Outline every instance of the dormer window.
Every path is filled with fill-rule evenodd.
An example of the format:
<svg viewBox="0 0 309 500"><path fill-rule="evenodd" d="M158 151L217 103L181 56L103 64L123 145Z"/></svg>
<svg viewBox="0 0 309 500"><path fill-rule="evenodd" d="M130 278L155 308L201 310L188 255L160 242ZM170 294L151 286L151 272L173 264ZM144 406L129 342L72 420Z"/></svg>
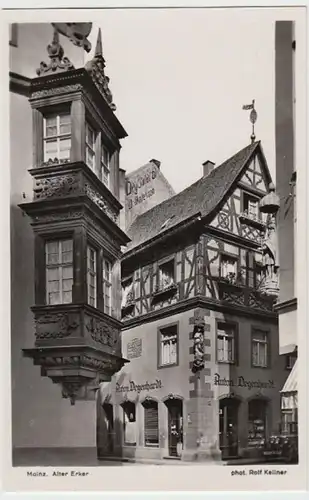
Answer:
<svg viewBox="0 0 309 500"><path fill-rule="evenodd" d="M159 276L158 289L161 290L165 290L169 288L174 285L175 274L175 270L174 259L172 259L164 263L159 266Z"/></svg>
<svg viewBox="0 0 309 500"><path fill-rule="evenodd" d="M101 149L101 179L104 184L108 187L109 187L110 173L110 153L106 146L102 144Z"/></svg>
<svg viewBox="0 0 309 500"><path fill-rule="evenodd" d="M88 124L90 123L86 123L86 163L90 169L94 171L95 169L95 132L93 128Z"/></svg>
<svg viewBox="0 0 309 500"><path fill-rule="evenodd" d="M59 160L70 160L71 140L71 117L69 113L50 114L44 118L44 162L57 158Z"/></svg>

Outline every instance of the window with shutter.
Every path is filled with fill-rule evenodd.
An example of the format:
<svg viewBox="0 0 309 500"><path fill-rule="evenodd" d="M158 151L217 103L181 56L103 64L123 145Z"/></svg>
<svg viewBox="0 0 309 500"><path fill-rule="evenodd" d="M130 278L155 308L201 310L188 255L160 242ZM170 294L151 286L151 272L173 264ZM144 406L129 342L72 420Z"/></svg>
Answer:
<svg viewBox="0 0 309 500"><path fill-rule="evenodd" d="M145 446L159 446L159 433L158 410L158 403L154 401L148 401L144 403L144 426Z"/></svg>

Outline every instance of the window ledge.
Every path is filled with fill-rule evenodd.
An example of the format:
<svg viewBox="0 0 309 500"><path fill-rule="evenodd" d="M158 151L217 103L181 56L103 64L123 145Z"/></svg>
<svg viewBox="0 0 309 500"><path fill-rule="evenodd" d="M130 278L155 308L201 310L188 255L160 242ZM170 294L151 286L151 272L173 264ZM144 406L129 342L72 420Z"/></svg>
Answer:
<svg viewBox="0 0 309 500"><path fill-rule="evenodd" d="M266 227L266 223L264 221L257 217L253 215L249 214L245 212L242 212L239 216L239 218L240 222L245 224L250 225L259 229L263 229Z"/></svg>
<svg viewBox="0 0 309 500"><path fill-rule="evenodd" d="M172 284L164 288L159 289L154 292L153 295L153 300L155 300L166 295L172 295L176 293L178 289L178 286L174 283L172 283Z"/></svg>

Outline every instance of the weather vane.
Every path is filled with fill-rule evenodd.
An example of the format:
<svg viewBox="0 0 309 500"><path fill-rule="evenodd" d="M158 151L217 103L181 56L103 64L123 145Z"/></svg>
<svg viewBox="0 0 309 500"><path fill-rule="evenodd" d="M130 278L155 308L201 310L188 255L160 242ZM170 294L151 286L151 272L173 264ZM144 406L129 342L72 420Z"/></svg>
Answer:
<svg viewBox="0 0 309 500"><path fill-rule="evenodd" d="M252 124L252 130L251 139L252 143L254 142L256 138L255 133L254 126L256 122L258 116L256 111L255 108L255 100L252 100L252 104L247 105L243 105L242 109L245 110L251 110L250 116L250 120Z"/></svg>

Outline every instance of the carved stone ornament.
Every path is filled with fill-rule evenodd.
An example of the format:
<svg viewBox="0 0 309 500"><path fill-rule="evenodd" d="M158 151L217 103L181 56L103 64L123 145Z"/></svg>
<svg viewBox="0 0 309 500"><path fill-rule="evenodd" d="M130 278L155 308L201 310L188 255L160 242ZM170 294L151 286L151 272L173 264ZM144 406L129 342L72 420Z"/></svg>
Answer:
<svg viewBox="0 0 309 500"><path fill-rule="evenodd" d="M47 46L47 51L49 56L51 60L49 64L41 61L40 66L36 71L38 76L41 76L58 72L64 72L75 69L73 65L67 57L64 57L64 52L62 47L59 42L59 34L57 30L54 30L54 33L52 43Z"/></svg>
<svg viewBox="0 0 309 500"><path fill-rule="evenodd" d="M92 339L97 342L110 347L116 349L119 343L120 339L120 332L115 328L105 322L92 317L89 317L86 323L86 327L90 334Z"/></svg>
<svg viewBox="0 0 309 500"><path fill-rule="evenodd" d="M32 93L31 96L32 99L36 99L58 95L65 94L82 90L83 88L82 84L78 83L76 84L68 85L39 90Z"/></svg>
<svg viewBox="0 0 309 500"><path fill-rule="evenodd" d="M95 54L94 58L86 64L85 68L88 72L99 91L109 105L114 112L117 108L113 102L113 97L111 92L109 88L109 77L105 75L105 61L103 55L102 44L101 29L99 29L96 47Z"/></svg>
<svg viewBox="0 0 309 500"><path fill-rule="evenodd" d="M35 335L38 340L63 338L71 335L72 332L78 328L79 324L76 315L72 315L67 313L49 313L42 316L35 318Z"/></svg>
<svg viewBox="0 0 309 500"><path fill-rule="evenodd" d="M37 223L45 223L57 221L62 221L72 219L78 219L82 217L84 215L82 211L75 210L77 211L72 211L56 213L57 212L36 216L35 217L34 222Z"/></svg>
<svg viewBox="0 0 309 500"><path fill-rule="evenodd" d="M193 335L193 344L194 358L193 362L192 371L194 373L200 372L204 367L204 325L202 324L197 324L194 326Z"/></svg>
<svg viewBox="0 0 309 500"><path fill-rule="evenodd" d="M77 398L77 396L80 390L84 385L84 379L78 376L74 377L75 376L67 376L69 377L65 377L61 380L62 390L62 397L65 399L70 399L71 405L75 405L75 402Z"/></svg>
<svg viewBox="0 0 309 500"><path fill-rule="evenodd" d="M111 209L111 207L107 204L102 195L99 194L92 186L87 183L85 185L85 192L90 199L111 219L115 222L117 223L118 217L117 213Z"/></svg>
<svg viewBox="0 0 309 500"><path fill-rule="evenodd" d="M263 287L261 287L261 291L263 291L267 294L273 296L278 296L279 292L279 277L278 273L279 267L277 233L275 216L270 214L267 229L267 230L261 249L263 253L263 269L264 274Z"/></svg>
<svg viewBox="0 0 309 500"><path fill-rule="evenodd" d="M46 198L66 196L72 194L78 194L80 191L80 185L79 178L75 175L69 174L71 175L66 175L49 178L42 178L36 179L35 183L34 192L34 200Z"/></svg>

